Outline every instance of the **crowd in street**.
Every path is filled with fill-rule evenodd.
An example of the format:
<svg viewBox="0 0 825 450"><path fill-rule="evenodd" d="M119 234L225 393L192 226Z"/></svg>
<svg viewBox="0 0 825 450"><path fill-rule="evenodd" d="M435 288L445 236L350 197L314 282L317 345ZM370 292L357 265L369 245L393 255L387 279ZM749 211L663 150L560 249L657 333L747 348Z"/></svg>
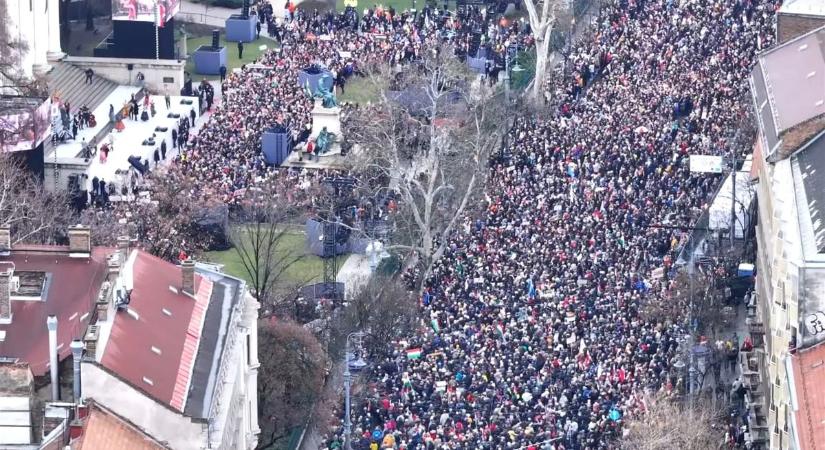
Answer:
<svg viewBox="0 0 825 450"><path fill-rule="evenodd" d="M729 154L734 129L742 123L747 105L747 78L755 53L772 43L775 0L618 0L604 3L597 32L576 45L569 57L570 74L547 86L559 109L551 118L517 118L506 147L491 162L492 176L486 191L485 211L449 238L450 247L438 264L420 300L430 329L397 345L394 360L378 362L366 400L353 409L354 449L609 449L622 434L622 422L645 409L644 393L672 393L684 387L684 375L672 367L686 330L681 320L657 322L639 314L645 302L670 300L673 282L651 279L651 270L670 265L683 239L682 231L655 226L663 223L690 226L708 202L719 179L689 173L688 154ZM328 448L342 448L341 430L327 439Z"/></svg>
<svg viewBox="0 0 825 450"><path fill-rule="evenodd" d="M418 57L422 49L434 47L439 40L450 39L466 47L470 31L478 29L484 21L479 14L465 21L443 16L428 9L417 15L376 8L359 17L353 10L338 14L296 11L288 21L275 20L269 15L271 33L279 37L282 43L279 51L268 52L261 57L257 65L245 67L242 71L230 74L222 84L223 100L213 108L212 117L180 158L177 169L197 183L201 194L234 204L246 190L267 177L277 176L279 169L266 166L261 156L260 139L262 132L274 126L283 126L291 130L295 145L307 139L311 128L311 114L313 102L297 82L299 71L315 64L321 64L331 71L338 87L343 91L347 78L382 62L402 63ZM509 28L491 33L502 41L521 32L518 22Z"/></svg>
<svg viewBox="0 0 825 450"><path fill-rule="evenodd" d="M771 44L776 0L605 0L596 32L574 47L567 62L570 75L555 79L546 87L558 109L548 117L518 117L505 146L491 162L484 209L449 238L450 246L431 276L421 300L429 330L395 343L396 359L377 362L366 402L354 406L354 449L518 449L545 450L609 448L622 431L622 421L644 409L644 391L675 391L684 382L671 366L684 331L680 323L650 321L638 313L644 301L667 301L673 284L649 278L652 269L667 266L682 242L680 231L650 226L667 222L689 226L709 201L717 178L690 175L687 154L728 154L734 130L744 118L746 80L755 52ZM367 71L376 62L405 63L446 39L456 44L457 53L471 52L470 32L480 29L493 49L502 53L510 41L531 45L520 22L505 25L474 15L461 20L428 11L417 15L375 8L364 14L310 14L298 9L268 28L281 39L280 51L266 53L258 64L229 75L222 85L223 101L213 106L212 117L169 170L189 187L189 195L233 204L242 202L247 191L272 179L295 177L298 186L318 181L304 172L266 167L260 154L260 133L275 124L289 127L297 141L311 125L312 101L296 82L299 70L320 62L337 76ZM327 440L328 448L341 448L342 438L339 429Z"/></svg>

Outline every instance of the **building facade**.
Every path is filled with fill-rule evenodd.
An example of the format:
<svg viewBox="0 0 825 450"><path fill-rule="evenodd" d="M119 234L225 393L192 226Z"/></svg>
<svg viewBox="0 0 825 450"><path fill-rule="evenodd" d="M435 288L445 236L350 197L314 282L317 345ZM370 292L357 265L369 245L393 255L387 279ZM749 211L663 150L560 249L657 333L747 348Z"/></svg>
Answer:
<svg viewBox="0 0 825 450"><path fill-rule="evenodd" d="M248 292L243 281L186 261L178 267L138 250L130 249L126 240L113 258L118 261L117 270L97 304L97 321L86 331L85 354L81 367L82 396L112 411L168 447L176 450L221 449L255 449L259 431L257 420L257 330L258 304Z"/></svg>
<svg viewBox="0 0 825 450"><path fill-rule="evenodd" d="M753 423L764 424L765 447L772 449L813 449L803 436L825 436L825 427L820 420L798 420L812 414L824 413L806 398L817 393L804 390L803 371L808 381L821 376L809 358L825 342L825 222L821 219L825 210L825 68L825 26L784 43L760 55L752 73L751 84L754 103L759 122L759 136L755 145L754 160L758 175L757 276L757 293L749 323L755 351L743 355L745 366L744 377L751 377L749 397Z"/></svg>
<svg viewBox="0 0 825 450"><path fill-rule="evenodd" d="M65 56L61 49L60 30L59 0L47 0L13 1L5 1L7 15L5 19L7 38L12 42L17 42L25 44L25 48L19 54L19 67L22 75L29 78L35 75L44 74L50 70L50 61L56 61Z"/></svg>

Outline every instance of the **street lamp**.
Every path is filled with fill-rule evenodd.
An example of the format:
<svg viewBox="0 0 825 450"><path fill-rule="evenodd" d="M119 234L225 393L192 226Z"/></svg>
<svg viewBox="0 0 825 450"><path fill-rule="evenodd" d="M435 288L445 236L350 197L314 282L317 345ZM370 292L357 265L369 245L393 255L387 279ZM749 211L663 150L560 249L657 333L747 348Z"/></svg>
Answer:
<svg viewBox="0 0 825 450"><path fill-rule="evenodd" d="M344 430L344 450L351 450L351 442L350 438L351 434L351 386L352 376L350 367L356 371L364 368L367 364L360 356L354 360L350 350L350 341L356 336L359 340L359 348L360 346L360 340L365 333L358 331L349 334L346 339L345 348L344 387L345 385L345 407Z"/></svg>
<svg viewBox="0 0 825 450"><path fill-rule="evenodd" d="M512 69L510 66L511 52L513 56L517 55L518 50L518 46L509 45L505 50L505 75L504 79L505 85L505 98L507 103L510 104L510 72L521 72L525 70L520 67L517 61Z"/></svg>

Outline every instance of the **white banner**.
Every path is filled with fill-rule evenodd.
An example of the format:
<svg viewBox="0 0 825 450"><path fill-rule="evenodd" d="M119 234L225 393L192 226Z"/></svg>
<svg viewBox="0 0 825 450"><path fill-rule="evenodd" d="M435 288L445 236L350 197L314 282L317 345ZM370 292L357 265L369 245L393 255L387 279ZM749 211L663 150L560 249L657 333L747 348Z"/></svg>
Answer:
<svg viewBox="0 0 825 450"><path fill-rule="evenodd" d="M705 155L692 155L689 157L690 171L696 173L722 173L723 158L721 156Z"/></svg>

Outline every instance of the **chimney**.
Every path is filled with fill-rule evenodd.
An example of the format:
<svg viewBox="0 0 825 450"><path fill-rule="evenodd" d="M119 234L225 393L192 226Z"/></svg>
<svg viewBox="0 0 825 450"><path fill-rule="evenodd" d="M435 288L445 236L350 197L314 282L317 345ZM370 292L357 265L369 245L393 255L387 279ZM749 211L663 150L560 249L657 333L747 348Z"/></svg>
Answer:
<svg viewBox="0 0 825 450"><path fill-rule="evenodd" d="M0 228L0 255L6 256L10 255L11 251L11 234L9 225L2 225Z"/></svg>
<svg viewBox="0 0 825 450"><path fill-rule="evenodd" d="M131 243L128 236L121 236L117 238L117 243L119 259L121 269L126 262L129 256L130 252L130 247Z"/></svg>
<svg viewBox="0 0 825 450"><path fill-rule="evenodd" d="M99 330L99 326L96 324L88 326L84 339L85 353L89 359L97 359L96 349L98 338Z"/></svg>
<svg viewBox="0 0 825 450"><path fill-rule="evenodd" d="M11 303L11 279L13 272L13 267L7 267L0 269L0 324L10 324L12 320Z"/></svg>
<svg viewBox="0 0 825 450"><path fill-rule="evenodd" d="M187 259L181 262L182 284L182 291L187 294L191 295L195 294L194 286L194 282L195 262L191 259Z"/></svg>
<svg viewBox="0 0 825 450"><path fill-rule="evenodd" d="M58 321L56 316L50 315L47 319L47 323L49 343L49 357L50 367L51 385L52 401L59 401L58 368L57 335L57 329Z"/></svg>
<svg viewBox="0 0 825 450"><path fill-rule="evenodd" d="M75 339L70 344L73 360L73 397L76 404L81 404L81 359L83 351L83 344L79 339Z"/></svg>
<svg viewBox="0 0 825 450"><path fill-rule="evenodd" d="M97 314L97 322L104 322L108 320L109 299L111 296L111 283L108 281L104 281L101 286L101 289L99 293L98 299L96 300L95 307Z"/></svg>
<svg viewBox="0 0 825 450"><path fill-rule="evenodd" d="M70 257L85 258L90 257L91 251L91 245L90 228L80 225L75 225L68 228L69 248Z"/></svg>

